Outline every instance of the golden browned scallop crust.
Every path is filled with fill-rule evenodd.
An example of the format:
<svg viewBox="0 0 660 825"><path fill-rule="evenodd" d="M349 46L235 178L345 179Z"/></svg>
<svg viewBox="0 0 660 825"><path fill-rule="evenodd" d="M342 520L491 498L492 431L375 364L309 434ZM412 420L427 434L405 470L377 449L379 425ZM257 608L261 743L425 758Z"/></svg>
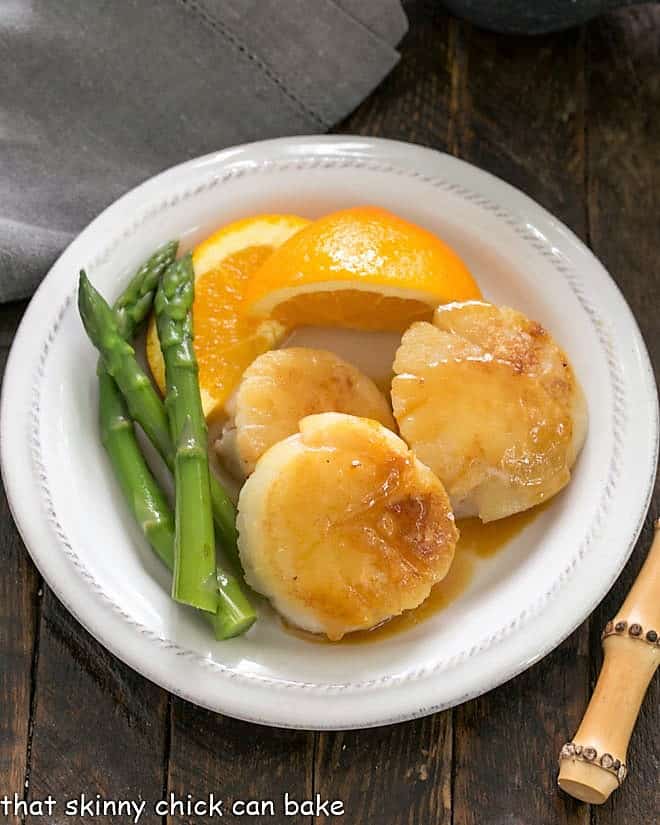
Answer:
<svg viewBox="0 0 660 825"><path fill-rule="evenodd" d="M433 585L445 576L452 561L458 534L445 489L432 472L413 456L401 439L376 421L337 413L326 413L302 419L299 432L267 450L241 491L238 511L239 549L248 584L269 598L277 610L292 624L335 640L352 631L370 628L423 602Z"/></svg>
<svg viewBox="0 0 660 825"><path fill-rule="evenodd" d="M216 447L219 456L232 472L240 478L247 477L254 469L259 458L269 447L297 431L299 421L306 416L318 413L334 411L375 419L391 429L396 427L388 401L372 380L354 366L331 352L303 347L292 347L272 351L259 356L245 372L238 389L228 407L230 418Z"/></svg>
<svg viewBox="0 0 660 825"><path fill-rule="evenodd" d="M457 516L479 515L484 521L495 520L538 504L556 494L568 483L572 467L586 435L587 413L583 394L565 354L543 327L513 309L475 301L439 307L432 323L414 323L405 333L395 359L392 397L394 412L403 438L444 483Z"/></svg>

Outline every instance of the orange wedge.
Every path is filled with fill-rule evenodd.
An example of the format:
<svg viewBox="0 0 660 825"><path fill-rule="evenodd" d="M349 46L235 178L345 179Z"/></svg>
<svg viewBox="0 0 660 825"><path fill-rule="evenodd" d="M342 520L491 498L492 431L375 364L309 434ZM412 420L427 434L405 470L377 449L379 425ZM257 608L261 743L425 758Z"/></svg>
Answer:
<svg viewBox="0 0 660 825"><path fill-rule="evenodd" d="M221 228L192 251L195 276L195 294L193 310L194 346L199 366L199 381L204 413L208 417L221 408L239 381L244 371L257 356L278 345L287 330L280 322L247 317L244 311L244 298L247 285L252 275L282 243L310 223L299 216L274 214L257 216L237 221ZM147 335L146 353L150 368L161 391L165 389L164 366L155 324L152 318Z"/></svg>
<svg viewBox="0 0 660 825"><path fill-rule="evenodd" d="M270 318L290 327L308 324L366 329L403 330L416 320L430 320L433 311L439 304L482 297L480 290L464 263L452 249L432 233L383 209L375 207L357 207L333 213L315 221L290 238L265 260L248 284L245 297L248 311L254 318Z"/></svg>

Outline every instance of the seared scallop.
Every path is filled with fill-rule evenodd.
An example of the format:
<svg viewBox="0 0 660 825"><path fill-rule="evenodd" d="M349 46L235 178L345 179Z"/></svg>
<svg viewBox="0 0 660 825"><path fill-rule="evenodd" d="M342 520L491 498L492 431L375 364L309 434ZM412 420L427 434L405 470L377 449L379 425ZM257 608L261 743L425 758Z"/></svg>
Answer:
<svg viewBox="0 0 660 825"><path fill-rule="evenodd" d="M569 482L571 469L584 442L587 426L587 412L584 396L565 353L542 326L512 309L475 301L441 306L434 315L433 323L414 323L405 333L395 359L392 392L393 409L403 438L445 485L457 517L478 516L484 521L492 521L529 508L554 496Z"/></svg>
<svg viewBox="0 0 660 825"><path fill-rule="evenodd" d="M238 388L227 407L229 419L216 446L219 457L231 472L240 478L245 478L253 471L260 456L272 445L298 431L298 422L307 415L333 411L375 419L391 429L396 427L388 401L372 380L355 367L331 352L303 347L293 347L268 352L258 357L245 372Z"/></svg>
<svg viewBox="0 0 660 825"><path fill-rule="evenodd" d="M437 477L418 460L398 436L374 420L337 413L325 413L301 419L298 432L275 445L263 455L240 493L238 508L239 551L248 584L267 597L288 623L335 640L352 631L371 628L423 602L433 585L444 578L452 562L458 534L446 492Z"/></svg>

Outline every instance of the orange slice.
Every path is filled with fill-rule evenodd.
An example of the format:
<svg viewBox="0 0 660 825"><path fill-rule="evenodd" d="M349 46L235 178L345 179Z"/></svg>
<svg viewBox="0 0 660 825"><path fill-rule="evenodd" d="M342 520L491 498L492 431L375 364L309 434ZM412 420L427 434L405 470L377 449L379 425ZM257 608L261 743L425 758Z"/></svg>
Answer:
<svg viewBox="0 0 660 825"><path fill-rule="evenodd" d="M221 408L239 381L243 372L256 357L279 343L287 330L280 322L247 317L244 311L244 296L250 277L268 258L276 248L310 223L297 215L257 215L234 222L220 229L193 250L193 261L195 276L195 296L193 308L194 346L199 366L199 381L204 413L208 417ZM161 391L165 390L165 371L155 324L152 318L147 335L146 353L150 368Z"/></svg>
<svg viewBox="0 0 660 825"><path fill-rule="evenodd" d="M264 262L248 285L246 293L248 312L255 318L270 318L288 326L311 324L364 329L404 330L414 320L430 320L434 309L440 304L482 297L479 288L465 265L455 252L435 235L383 209L375 207L357 207L333 213L315 221L285 242Z"/></svg>

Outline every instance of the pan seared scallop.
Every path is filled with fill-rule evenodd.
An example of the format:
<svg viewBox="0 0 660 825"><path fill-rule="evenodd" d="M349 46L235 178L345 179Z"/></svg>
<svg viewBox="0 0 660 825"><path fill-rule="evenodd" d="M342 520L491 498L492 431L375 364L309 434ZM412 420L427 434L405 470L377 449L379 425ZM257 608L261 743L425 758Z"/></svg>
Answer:
<svg viewBox="0 0 660 825"><path fill-rule="evenodd" d="M241 491L238 507L239 552L248 584L264 595L290 624L335 640L352 631L371 628L425 601L433 585L444 578L452 562L458 535L447 494L438 478L420 462L398 436L376 421L333 412L302 418L297 433L274 445L261 458Z"/></svg>
<svg viewBox="0 0 660 825"><path fill-rule="evenodd" d="M298 431L298 422L306 416L318 413L336 411L374 419L393 430L396 426L387 400L372 380L355 367L331 352L303 347L291 347L268 352L258 357L245 372L239 387L227 406L229 419L216 446L219 457L230 471L239 478L245 478L252 472L260 456L272 445Z"/></svg>
<svg viewBox="0 0 660 825"><path fill-rule="evenodd" d="M436 473L448 491L456 517L479 516L485 523L530 508L556 495L569 481L572 467L587 435L587 412L585 399L565 353L542 326L513 309L472 301L441 306L434 315L433 323L414 323L405 333L395 358L392 391L393 410L402 436L420 459Z"/></svg>

